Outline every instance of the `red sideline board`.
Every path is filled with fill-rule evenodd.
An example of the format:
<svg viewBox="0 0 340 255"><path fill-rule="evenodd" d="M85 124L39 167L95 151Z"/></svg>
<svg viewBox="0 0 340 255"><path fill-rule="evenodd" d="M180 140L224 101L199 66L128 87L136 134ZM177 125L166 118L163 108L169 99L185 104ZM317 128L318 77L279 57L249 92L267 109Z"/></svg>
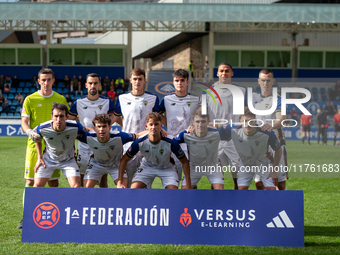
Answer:
<svg viewBox="0 0 340 255"><path fill-rule="evenodd" d="M41 242L52 243L65 242L88 243L130 243L153 244L191 244L224 245L268 246L284 246L299 247L304 246L304 230L303 191L245 191L223 190L168 190L146 189L116 189L26 188L22 242Z"/></svg>

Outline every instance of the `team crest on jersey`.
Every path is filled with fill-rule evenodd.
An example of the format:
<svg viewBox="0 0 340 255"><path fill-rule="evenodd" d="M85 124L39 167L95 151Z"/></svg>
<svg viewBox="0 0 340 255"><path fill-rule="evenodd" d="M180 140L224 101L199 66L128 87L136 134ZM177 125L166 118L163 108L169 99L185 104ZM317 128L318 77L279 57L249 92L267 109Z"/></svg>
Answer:
<svg viewBox="0 0 340 255"><path fill-rule="evenodd" d="M260 141L255 141L256 146L258 146L260 143Z"/></svg>
<svg viewBox="0 0 340 255"><path fill-rule="evenodd" d="M98 107L101 111L103 107L103 105L98 105Z"/></svg>
<svg viewBox="0 0 340 255"><path fill-rule="evenodd" d="M162 148L160 151L161 156L164 152L164 150Z"/></svg>
<svg viewBox="0 0 340 255"><path fill-rule="evenodd" d="M192 102L187 102L188 107L190 107L191 103Z"/></svg>
<svg viewBox="0 0 340 255"><path fill-rule="evenodd" d="M265 108L268 108L269 106L269 104L265 104Z"/></svg>
<svg viewBox="0 0 340 255"><path fill-rule="evenodd" d="M148 103L148 101L143 101L143 103L146 107Z"/></svg>
<svg viewBox="0 0 340 255"><path fill-rule="evenodd" d="M110 149L113 150L114 150L115 146L110 146Z"/></svg>
<svg viewBox="0 0 340 255"><path fill-rule="evenodd" d="M66 135L65 138L68 140L70 137L70 135Z"/></svg>

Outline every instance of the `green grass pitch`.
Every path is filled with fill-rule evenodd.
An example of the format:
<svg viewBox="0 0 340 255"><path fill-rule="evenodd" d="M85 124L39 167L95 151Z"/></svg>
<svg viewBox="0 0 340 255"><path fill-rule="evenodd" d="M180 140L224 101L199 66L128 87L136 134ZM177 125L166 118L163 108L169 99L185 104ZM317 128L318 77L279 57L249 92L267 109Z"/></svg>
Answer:
<svg viewBox="0 0 340 255"><path fill-rule="evenodd" d="M340 181L339 177L340 173L330 174L317 173L317 167L315 173L291 173L287 184L288 190L304 190L305 240L305 247L301 248L266 247L211 246L193 245L146 245L124 244L88 244L62 243L56 244L34 243L21 243L21 230L15 229L22 217L22 200L25 183L23 176L24 172L24 161L27 138L19 137L0 137L0 189L1 193L0 206L0 254L194 254L288 254L340 254ZM310 164L320 165L327 164L340 164L340 146L318 146L314 143L310 146L306 145L302 146L300 141L288 141L287 145L288 155L288 163L293 165ZM205 179L200 183L199 188L210 188L209 182ZM232 178L226 178L226 189L232 189ZM60 182L62 187L68 187L66 180L62 178ZM154 188L160 188L160 181L155 181ZM109 179L109 186L114 187L113 181ZM338 177L336 178L323 178L325 177Z"/></svg>

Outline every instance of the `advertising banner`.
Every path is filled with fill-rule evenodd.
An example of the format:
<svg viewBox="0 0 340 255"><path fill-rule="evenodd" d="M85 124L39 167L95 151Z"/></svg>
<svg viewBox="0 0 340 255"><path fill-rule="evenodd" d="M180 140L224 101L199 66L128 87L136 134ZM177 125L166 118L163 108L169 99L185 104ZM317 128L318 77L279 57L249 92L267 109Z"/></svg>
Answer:
<svg viewBox="0 0 340 255"><path fill-rule="evenodd" d="M26 188L22 242L41 242L52 243L65 242L88 243L130 243L153 244L191 244L220 245L273 246L283 246L300 247L304 245L304 224L303 191L247 191L221 190L169 190L147 189L82 189L60 188Z"/></svg>

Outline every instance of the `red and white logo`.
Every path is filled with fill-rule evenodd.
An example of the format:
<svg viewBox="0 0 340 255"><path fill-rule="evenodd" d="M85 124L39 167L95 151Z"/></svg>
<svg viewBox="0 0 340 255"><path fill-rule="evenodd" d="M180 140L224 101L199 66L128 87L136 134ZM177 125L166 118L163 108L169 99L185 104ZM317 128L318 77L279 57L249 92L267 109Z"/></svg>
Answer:
<svg viewBox="0 0 340 255"><path fill-rule="evenodd" d="M48 229L54 227L58 222L60 218L60 212L58 208L55 204L49 202L46 202L39 204L35 209L33 213L33 219L36 225L41 228L46 229Z"/></svg>

